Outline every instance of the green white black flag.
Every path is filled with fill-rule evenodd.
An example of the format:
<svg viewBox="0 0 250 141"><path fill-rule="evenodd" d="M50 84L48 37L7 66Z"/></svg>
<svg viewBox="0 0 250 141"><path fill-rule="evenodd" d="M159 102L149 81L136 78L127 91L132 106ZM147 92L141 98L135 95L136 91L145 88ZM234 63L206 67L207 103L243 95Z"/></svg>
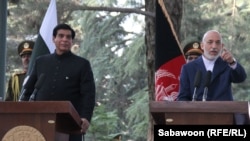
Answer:
<svg viewBox="0 0 250 141"><path fill-rule="evenodd" d="M45 15L41 26L39 32L38 37L35 43L34 48L32 52L31 58L30 60L29 67L27 75L29 75L36 58L39 56L46 54L53 53L55 49L55 46L52 39L53 37L52 35L54 27L57 25L57 13L56 4L56 0L51 0L48 8Z"/></svg>

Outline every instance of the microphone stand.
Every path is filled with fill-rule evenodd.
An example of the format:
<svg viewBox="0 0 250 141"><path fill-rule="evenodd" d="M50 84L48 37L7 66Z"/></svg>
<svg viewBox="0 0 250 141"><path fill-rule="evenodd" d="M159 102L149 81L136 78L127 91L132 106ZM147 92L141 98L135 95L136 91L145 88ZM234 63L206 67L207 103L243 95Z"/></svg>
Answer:
<svg viewBox="0 0 250 141"><path fill-rule="evenodd" d="M196 93L197 87L194 88L193 98L192 96L192 101L196 101L197 97Z"/></svg>
<svg viewBox="0 0 250 141"><path fill-rule="evenodd" d="M206 101L207 97L208 87L205 87L204 90L203 97L202 101Z"/></svg>
<svg viewBox="0 0 250 141"><path fill-rule="evenodd" d="M196 92L198 87L200 86L201 76L201 72L199 69L196 73L194 83L194 90L192 98L192 101L196 101L197 97L197 96Z"/></svg>
<svg viewBox="0 0 250 141"><path fill-rule="evenodd" d="M207 97L208 87L210 85L211 77L212 73L211 75L211 71L207 71L207 72L205 80L205 86L203 95L202 100L202 101L206 101Z"/></svg>

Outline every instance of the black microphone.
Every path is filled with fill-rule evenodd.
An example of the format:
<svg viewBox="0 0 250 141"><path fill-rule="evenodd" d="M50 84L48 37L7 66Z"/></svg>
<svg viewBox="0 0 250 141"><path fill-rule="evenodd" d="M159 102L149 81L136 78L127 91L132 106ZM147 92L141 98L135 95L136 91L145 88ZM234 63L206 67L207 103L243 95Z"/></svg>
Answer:
<svg viewBox="0 0 250 141"><path fill-rule="evenodd" d="M193 94L192 101L196 101L197 97L196 91L199 86L200 86L201 76L201 72L199 69L196 73L194 83L194 90Z"/></svg>
<svg viewBox="0 0 250 141"><path fill-rule="evenodd" d="M211 71L207 71L205 79L205 86L204 90L203 97L202 101L206 101L207 97L208 87L210 84L212 72Z"/></svg>
<svg viewBox="0 0 250 141"><path fill-rule="evenodd" d="M34 84L34 80L33 80L28 76L27 75L23 83L22 87L23 87L20 93L19 97L19 101L28 101L30 96L26 93L28 93L28 90L26 89L28 89Z"/></svg>
<svg viewBox="0 0 250 141"><path fill-rule="evenodd" d="M33 92L30 97L29 101L34 101L37 93L41 87L45 79L45 74L42 73L39 77L38 81L36 82L34 91Z"/></svg>

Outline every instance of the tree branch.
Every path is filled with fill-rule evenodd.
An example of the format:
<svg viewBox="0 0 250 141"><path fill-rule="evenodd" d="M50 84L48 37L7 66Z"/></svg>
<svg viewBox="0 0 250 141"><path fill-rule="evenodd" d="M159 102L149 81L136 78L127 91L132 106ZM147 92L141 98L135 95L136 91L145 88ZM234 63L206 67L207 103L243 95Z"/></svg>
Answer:
<svg viewBox="0 0 250 141"><path fill-rule="evenodd" d="M114 12L129 13L133 13L140 14L146 16L152 17L153 18L155 17L155 13L150 12L146 11L142 11L141 9L143 8L125 8L109 7L94 7L84 6L74 5L74 10L82 10L103 11Z"/></svg>

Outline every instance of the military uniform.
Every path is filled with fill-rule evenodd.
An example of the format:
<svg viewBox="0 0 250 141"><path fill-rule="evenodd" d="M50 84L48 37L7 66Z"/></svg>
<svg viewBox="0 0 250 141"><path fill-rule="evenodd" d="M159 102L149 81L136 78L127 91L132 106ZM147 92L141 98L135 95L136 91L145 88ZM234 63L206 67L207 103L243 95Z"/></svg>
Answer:
<svg viewBox="0 0 250 141"><path fill-rule="evenodd" d="M26 71L18 71L20 72L15 72L11 75L9 80L8 83L7 93L6 94L5 101L18 101L20 92L22 88L22 85L26 75ZM22 42L18 45L18 55L21 57L26 54L31 54L33 49L34 43L33 41L26 40Z"/></svg>
<svg viewBox="0 0 250 141"><path fill-rule="evenodd" d="M185 56L192 55L199 55L200 56L203 52L201 48L200 43L196 41L192 41L194 42L191 42L185 45L184 50L183 48L184 54Z"/></svg>
<svg viewBox="0 0 250 141"><path fill-rule="evenodd" d="M119 133L113 137L112 141L121 141L122 139L122 134Z"/></svg>
<svg viewBox="0 0 250 141"><path fill-rule="evenodd" d="M20 72L18 73L13 73L9 80L8 85L7 92L6 96L5 101L18 101L19 97L19 94L22 88L22 84L24 80L26 73L24 72Z"/></svg>
<svg viewBox="0 0 250 141"><path fill-rule="evenodd" d="M184 49L183 49L186 60L187 64L188 63L196 59L201 55L202 55L203 51L201 48L200 43L196 41L192 41L194 42L191 42L185 45Z"/></svg>

